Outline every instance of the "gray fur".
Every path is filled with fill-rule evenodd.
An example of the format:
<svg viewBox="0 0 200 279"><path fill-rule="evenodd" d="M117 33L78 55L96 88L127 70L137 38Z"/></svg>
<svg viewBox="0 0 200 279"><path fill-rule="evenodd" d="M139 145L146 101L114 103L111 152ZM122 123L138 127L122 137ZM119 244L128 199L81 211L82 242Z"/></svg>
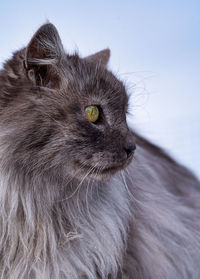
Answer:
<svg viewBox="0 0 200 279"><path fill-rule="evenodd" d="M126 123L126 113L128 100L124 84L105 68L111 52L105 50L89 57L81 58L76 54L71 56L65 54L57 30L50 22L38 30L27 47L15 53L12 59L6 62L0 73L0 254L0 279L101 279L200 279L200 224L199 220L200 212L199 200L200 184L191 172L175 162L159 148L151 144L129 129ZM102 117L98 123L92 125L85 116L84 107L92 104L99 105L102 109ZM127 150L134 149L135 142L137 147L135 154L128 157Z"/></svg>

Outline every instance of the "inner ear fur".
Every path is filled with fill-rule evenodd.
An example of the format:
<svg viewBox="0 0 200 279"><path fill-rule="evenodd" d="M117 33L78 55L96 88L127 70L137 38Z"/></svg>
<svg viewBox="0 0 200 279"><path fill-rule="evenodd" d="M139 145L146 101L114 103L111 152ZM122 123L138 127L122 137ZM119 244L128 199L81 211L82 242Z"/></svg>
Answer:
<svg viewBox="0 0 200 279"><path fill-rule="evenodd" d="M28 77L35 85L55 87L58 81L58 76L55 69L57 64L58 65L64 54L62 43L60 37L56 28L52 23L46 23L39 28L32 38L26 49L25 54L25 58L24 65L27 72Z"/></svg>

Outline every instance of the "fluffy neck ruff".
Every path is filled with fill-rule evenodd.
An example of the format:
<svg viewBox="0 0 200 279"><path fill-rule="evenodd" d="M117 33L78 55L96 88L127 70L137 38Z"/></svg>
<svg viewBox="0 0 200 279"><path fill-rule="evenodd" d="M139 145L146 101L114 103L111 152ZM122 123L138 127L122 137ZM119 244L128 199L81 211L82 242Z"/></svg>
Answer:
<svg viewBox="0 0 200 279"><path fill-rule="evenodd" d="M107 278L109 274L115 278L120 267L124 250L126 246L127 232L128 222L130 214L129 209L129 202L127 198L127 193L120 179L114 178L108 184L99 182L83 183L76 192L77 185L74 180L68 185L60 185L58 180L54 180L50 177L43 177L31 178L24 175L20 175L18 171L14 171L10 170L1 174L0 213L1 228L0 226L0 239L1 259L0 264L1 274L1 278L16 279L23 278L38 279L57 278L67 279L84 277L89 278Z"/></svg>

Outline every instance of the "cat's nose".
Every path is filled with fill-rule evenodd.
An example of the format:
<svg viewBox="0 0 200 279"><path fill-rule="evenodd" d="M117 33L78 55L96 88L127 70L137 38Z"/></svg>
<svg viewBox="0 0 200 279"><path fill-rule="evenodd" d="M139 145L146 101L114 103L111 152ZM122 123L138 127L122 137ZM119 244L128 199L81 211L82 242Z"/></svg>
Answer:
<svg viewBox="0 0 200 279"><path fill-rule="evenodd" d="M126 153L127 157L128 158L132 157L131 156L134 152L136 148L136 145L130 145L124 148L124 149Z"/></svg>

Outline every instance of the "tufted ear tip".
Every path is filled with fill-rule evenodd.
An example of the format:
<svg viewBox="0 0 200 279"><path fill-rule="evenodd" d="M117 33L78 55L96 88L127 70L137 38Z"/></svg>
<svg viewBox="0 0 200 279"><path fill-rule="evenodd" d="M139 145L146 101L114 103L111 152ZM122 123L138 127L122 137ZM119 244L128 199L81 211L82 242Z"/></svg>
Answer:
<svg viewBox="0 0 200 279"><path fill-rule="evenodd" d="M31 65L35 65L39 64L42 65L46 65L55 63L62 55L63 51L64 52L61 40L58 32L56 28L52 23L48 22L47 22L40 27L33 36L31 40L26 49L25 60L25 65L27 68Z"/></svg>
<svg viewBox="0 0 200 279"><path fill-rule="evenodd" d="M35 85L50 85L55 87L58 83L58 79L56 71L53 71L53 67L59 63L64 54L64 50L62 44L59 34L55 26L51 22L47 22L39 28L33 36L31 40L26 49L25 54L24 66L28 77Z"/></svg>
<svg viewBox="0 0 200 279"><path fill-rule="evenodd" d="M110 57L110 53L111 53L109 48L102 50L92 55L86 57L85 60L90 61L94 63L99 64L105 67L106 67L109 61Z"/></svg>

